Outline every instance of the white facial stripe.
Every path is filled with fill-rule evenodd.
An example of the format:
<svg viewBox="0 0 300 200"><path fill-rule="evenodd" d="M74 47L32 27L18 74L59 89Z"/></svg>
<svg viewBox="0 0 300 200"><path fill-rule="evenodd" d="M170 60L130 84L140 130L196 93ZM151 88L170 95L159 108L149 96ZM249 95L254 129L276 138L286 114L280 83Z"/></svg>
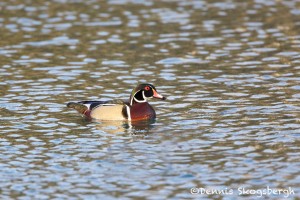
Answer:
<svg viewBox="0 0 300 200"><path fill-rule="evenodd" d="M146 100L147 98L144 93L144 91L142 91L143 99Z"/></svg>
<svg viewBox="0 0 300 200"><path fill-rule="evenodd" d="M130 105L133 105L133 100L135 99L136 101L135 96L137 92L135 94L134 92L133 98L131 100Z"/></svg>
<svg viewBox="0 0 300 200"><path fill-rule="evenodd" d="M137 100L135 97L135 95L141 90L138 91L134 94L132 99L130 103L130 105L133 105L133 101L132 103L133 99L137 102L140 103L147 102L147 97L145 97L144 92L145 91L142 91L143 99L145 100Z"/></svg>
<svg viewBox="0 0 300 200"><path fill-rule="evenodd" d="M139 103L142 103L148 101L146 99L142 100L137 100L134 96L134 100Z"/></svg>

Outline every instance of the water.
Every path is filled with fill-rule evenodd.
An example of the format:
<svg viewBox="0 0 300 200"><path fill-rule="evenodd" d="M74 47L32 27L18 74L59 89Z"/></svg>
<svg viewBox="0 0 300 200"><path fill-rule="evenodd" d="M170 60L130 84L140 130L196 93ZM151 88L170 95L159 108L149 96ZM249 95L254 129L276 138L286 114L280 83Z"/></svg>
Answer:
<svg viewBox="0 0 300 200"><path fill-rule="evenodd" d="M0 199L140 199L144 197L152 199L254 199L265 188L293 189L296 194L262 194L265 199L300 199L299 106L300 84L300 34L300 5L298 1L144 1L115 0L109 1L79 1L59 0L50 2L16 1L1 2L0 81L0 135ZM128 100L132 88L141 82L153 83L161 94L168 97L167 101L151 101L157 112L157 120L149 124L134 124L119 122L104 122L86 121L75 112L66 108L65 104L70 101L99 99L106 100L118 98ZM212 190L227 190L227 194L201 194L201 188ZM251 190L253 194L240 194L242 188ZM191 195L191 187L197 194Z"/></svg>

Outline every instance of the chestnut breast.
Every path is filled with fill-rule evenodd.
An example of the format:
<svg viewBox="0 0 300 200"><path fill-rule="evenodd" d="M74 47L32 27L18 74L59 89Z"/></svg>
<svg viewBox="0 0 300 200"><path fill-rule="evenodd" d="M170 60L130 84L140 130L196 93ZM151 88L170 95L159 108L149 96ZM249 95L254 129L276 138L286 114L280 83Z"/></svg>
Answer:
<svg viewBox="0 0 300 200"><path fill-rule="evenodd" d="M156 117L156 114L153 108L148 102L143 102L145 103L138 103L134 104L131 106L130 111L131 120L144 120L151 119Z"/></svg>

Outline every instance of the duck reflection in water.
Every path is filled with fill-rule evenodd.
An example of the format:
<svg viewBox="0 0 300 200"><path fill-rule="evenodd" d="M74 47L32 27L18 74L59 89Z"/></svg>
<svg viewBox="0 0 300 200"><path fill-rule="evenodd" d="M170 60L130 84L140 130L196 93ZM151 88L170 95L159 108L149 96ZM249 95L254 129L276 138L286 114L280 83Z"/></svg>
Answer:
<svg viewBox="0 0 300 200"><path fill-rule="evenodd" d="M151 119L149 120L129 121L116 121L100 120L92 120L92 121L97 123L96 128L110 134L116 134L135 135L144 136L149 134L151 129L154 127L155 119Z"/></svg>

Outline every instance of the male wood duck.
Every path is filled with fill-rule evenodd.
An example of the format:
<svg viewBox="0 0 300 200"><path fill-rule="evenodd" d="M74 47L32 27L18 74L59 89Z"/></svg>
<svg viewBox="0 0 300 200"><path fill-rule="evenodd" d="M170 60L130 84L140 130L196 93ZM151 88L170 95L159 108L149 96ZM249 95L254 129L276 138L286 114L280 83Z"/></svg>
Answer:
<svg viewBox="0 0 300 200"><path fill-rule="evenodd" d="M132 121L141 120L147 120L155 118L156 116L155 110L153 108L147 101L150 98L155 98L165 100L166 98L159 94L156 89L152 84L140 84L133 90L129 99L129 102L125 102L121 100L101 101L91 101L71 102L67 104L67 107L72 108L76 110L84 116L90 119L109 120L128 120Z"/></svg>

